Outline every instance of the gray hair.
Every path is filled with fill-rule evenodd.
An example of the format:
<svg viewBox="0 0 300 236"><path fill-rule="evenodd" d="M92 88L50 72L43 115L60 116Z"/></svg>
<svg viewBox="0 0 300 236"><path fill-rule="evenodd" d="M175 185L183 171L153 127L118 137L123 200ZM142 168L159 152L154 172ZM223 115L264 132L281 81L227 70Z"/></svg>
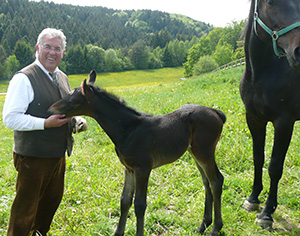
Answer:
<svg viewBox="0 0 300 236"><path fill-rule="evenodd" d="M49 36L51 38L60 38L61 40L62 47L62 51L64 51L66 47L66 37L61 29L49 28L45 28L39 35L37 40L37 44L40 50L44 41L45 36ZM36 51L36 53L36 58L38 55Z"/></svg>

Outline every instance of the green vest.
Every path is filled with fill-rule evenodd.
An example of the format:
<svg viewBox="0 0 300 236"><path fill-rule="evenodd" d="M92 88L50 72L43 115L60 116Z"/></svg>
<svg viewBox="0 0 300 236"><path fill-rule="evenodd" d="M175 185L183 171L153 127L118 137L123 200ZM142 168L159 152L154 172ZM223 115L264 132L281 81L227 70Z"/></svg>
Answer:
<svg viewBox="0 0 300 236"><path fill-rule="evenodd" d="M64 126L53 128L46 128L45 130L23 131L14 131L14 152L20 155L34 157L43 157L47 158L60 157L64 157L67 147L67 139L71 132L69 131L68 124L62 125ZM29 105L27 110L25 113L36 117L47 118L51 115L48 111L48 108L54 103L69 93L70 89L67 76L62 72L57 75L57 79L59 83L58 87L52 82L39 66L34 63L19 71L28 76L34 92L34 99Z"/></svg>

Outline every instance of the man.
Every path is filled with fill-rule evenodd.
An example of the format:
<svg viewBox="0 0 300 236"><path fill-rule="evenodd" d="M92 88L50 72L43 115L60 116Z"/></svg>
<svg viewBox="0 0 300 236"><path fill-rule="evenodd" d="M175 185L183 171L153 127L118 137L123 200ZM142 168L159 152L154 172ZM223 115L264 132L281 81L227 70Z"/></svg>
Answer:
<svg viewBox="0 0 300 236"><path fill-rule="evenodd" d="M3 120L5 125L9 128L14 130L14 147L13 152L14 160L14 164L18 174L16 185L16 195L12 205L7 235L11 236L46 235L49 230L54 215L62 199L64 186L65 162L65 153L68 147L72 146L72 121L76 121L76 119L69 120L62 115L50 115L47 111L50 106L69 92L70 88L67 77L63 72L59 70L58 66L65 52L66 42L66 38L61 30L46 28L40 34L37 41L36 50L36 61L15 74L9 85L3 110ZM85 120L81 118L78 131L86 130L86 124ZM70 147L67 154L71 153Z"/></svg>

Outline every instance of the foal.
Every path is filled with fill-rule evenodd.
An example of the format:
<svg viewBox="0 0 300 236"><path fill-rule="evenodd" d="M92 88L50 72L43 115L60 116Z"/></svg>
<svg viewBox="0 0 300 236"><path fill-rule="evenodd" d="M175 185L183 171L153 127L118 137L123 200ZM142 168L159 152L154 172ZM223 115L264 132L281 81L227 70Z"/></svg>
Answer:
<svg viewBox="0 0 300 236"><path fill-rule="evenodd" d="M215 162L215 149L221 134L223 125L226 119L224 112L203 106L192 104L186 105L168 114L161 116L157 116L141 113L127 106L117 98L100 88L93 86L96 79L96 74L94 70L90 74L88 84L85 79L80 87L76 88L68 95L50 107L49 112L63 114L69 117L76 115L86 115L95 119L115 144L115 150L121 162L125 167L125 182L121 199L121 214L115 236L124 235L125 226L128 213L135 193L134 205L137 222L136 236L144 236L144 216L146 208L146 202L148 182L151 170L155 168L175 161L189 149L201 174L205 189L205 208L203 220L197 232L202 234L212 222L212 211L214 207L214 225L211 235L217 236L223 225L221 214L221 201L222 187L224 179Z"/></svg>

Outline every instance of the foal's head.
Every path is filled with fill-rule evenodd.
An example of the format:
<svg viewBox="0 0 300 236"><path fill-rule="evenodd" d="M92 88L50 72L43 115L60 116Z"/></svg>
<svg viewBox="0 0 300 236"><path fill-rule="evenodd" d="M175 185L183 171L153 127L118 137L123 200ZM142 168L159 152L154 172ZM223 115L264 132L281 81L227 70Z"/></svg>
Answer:
<svg viewBox="0 0 300 236"><path fill-rule="evenodd" d="M254 4L254 15L254 26L256 29L256 33L260 39L268 43L273 44L275 54L278 56L287 56L290 66L295 67L300 67L300 0L252 0L252 4ZM248 20L253 20L252 18Z"/></svg>
<svg viewBox="0 0 300 236"><path fill-rule="evenodd" d="M96 89L92 86L95 82L96 78L96 73L94 70L90 73L88 82L87 83L86 79L82 82L81 86L76 88L70 92L70 93L60 100L52 105L49 109L49 111L53 114L65 114L67 118L68 117L82 115L93 116L92 111L90 108L90 104L92 99L94 95L94 89Z"/></svg>

